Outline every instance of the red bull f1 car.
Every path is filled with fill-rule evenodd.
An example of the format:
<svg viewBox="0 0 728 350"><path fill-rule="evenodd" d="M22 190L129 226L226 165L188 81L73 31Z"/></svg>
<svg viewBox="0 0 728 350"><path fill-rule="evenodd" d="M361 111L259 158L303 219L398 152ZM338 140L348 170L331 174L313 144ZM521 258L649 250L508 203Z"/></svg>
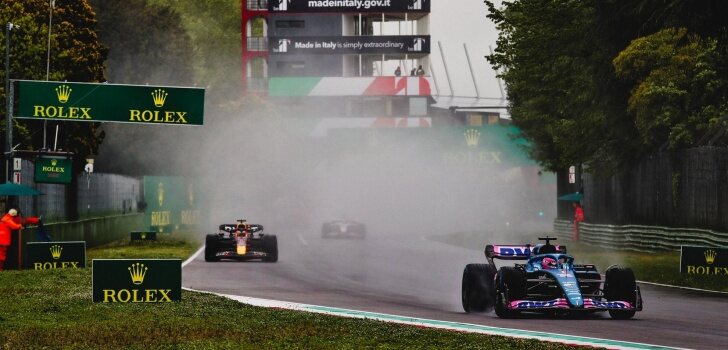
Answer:
<svg viewBox="0 0 728 350"><path fill-rule="evenodd" d="M322 224L322 238L356 238L365 239L367 231L365 224L350 220L336 220Z"/></svg>
<svg viewBox="0 0 728 350"><path fill-rule="evenodd" d="M575 264L573 256L566 254L566 247L549 244L557 238L538 238L546 244L528 245L486 245L485 253L488 264L467 264L464 270L462 282L462 304L465 312L482 312L494 308L496 315L502 318L512 318L528 312L559 314L606 311L615 319L629 319L642 309L642 298L632 270L614 265L606 269L604 280L593 264ZM513 266L504 266L497 269L493 259L526 261Z"/></svg>
<svg viewBox="0 0 728 350"><path fill-rule="evenodd" d="M223 224L219 226L219 232L214 234L207 234L205 243L205 261L210 262L215 262L223 259L230 260L246 261L251 260L261 260L265 262L276 262L278 259L278 252L277 239L276 235L263 233L263 226L255 224L247 224L242 220L235 224Z"/></svg>

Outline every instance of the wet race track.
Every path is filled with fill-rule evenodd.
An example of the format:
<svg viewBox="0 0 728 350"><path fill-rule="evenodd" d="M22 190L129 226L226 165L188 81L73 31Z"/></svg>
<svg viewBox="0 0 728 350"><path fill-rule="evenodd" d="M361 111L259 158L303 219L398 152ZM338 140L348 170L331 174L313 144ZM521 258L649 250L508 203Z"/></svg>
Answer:
<svg viewBox="0 0 728 350"><path fill-rule="evenodd" d="M695 349L725 349L728 343L728 297L663 287L640 284L645 308L631 320L612 320L606 312L573 318L557 318L538 316L530 316L518 319L499 319L493 312L468 314L461 309L460 290L463 267L468 263L486 262L483 253L478 249L465 249L429 240L422 234L398 232L394 234L370 232L366 239L322 239L319 232L277 232L279 245L279 259L278 263L205 262L202 254L183 268L183 286L191 289L243 296L431 319L546 332Z"/></svg>

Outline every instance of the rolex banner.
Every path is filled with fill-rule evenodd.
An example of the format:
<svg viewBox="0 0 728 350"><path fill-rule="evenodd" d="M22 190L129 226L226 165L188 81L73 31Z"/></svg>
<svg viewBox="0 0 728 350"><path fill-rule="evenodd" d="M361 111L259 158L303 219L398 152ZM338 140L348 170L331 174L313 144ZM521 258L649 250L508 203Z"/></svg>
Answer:
<svg viewBox="0 0 728 350"><path fill-rule="evenodd" d="M145 229L160 232L171 232L180 229L195 229L200 222L199 195L199 190L192 179L172 176L146 176L143 180L143 190L145 205Z"/></svg>
<svg viewBox="0 0 728 350"><path fill-rule="evenodd" d="M302 37L269 37L269 52L276 55L289 54L430 54L430 35L402 35L400 36L340 36Z"/></svg>
<svg viewBox="0 0 728 350"><path fill-rule="evenodd" d="M345 12L355 13L376 12L421 12L430 13L430 0L268 0L268 10L272 13L298 13L321 12L334 12L338 13Z"/></svg>
<svg viewBox="0 0 728 350"><path fill-rule="evenodd" d="M71 183L72 175L72 160L65 158L53 158L39 157L35 162L35 166L34 181L37 183L46 183L69 184Z"/></svg>
<svg viewBox="0 0 728 350"><path fill-rule="evenodd" d="M85 268L86 256L86 242L82 241L66 241L64 242L28 242L26 245L27 250L26 257L26 269L40 270L59 269L72 269Z"/></svg>
<svg viewBox="0 0 728 350"><path fill-rule="evenodd" d="M92 280L93 302L116 303L153 303L181 301L181 259L93 259L92 264Z"/></svg>
<svg viewBox="0 0 728 350"><path fill-rule="evenodd" d="M32 81L17 81L19 101L15 117L19 118L58 121L95 122L111 122L178 125L203 125L203 119L205 90L201 88L154 86L142 86L99 83L83 83Z"/></svg>
<svg viewBox="0 0 728 350"><path fill-rule="evenodd" d="M680 272L691 275L701 275L728 276L728 248L701 247L681 246Z"/></svg>

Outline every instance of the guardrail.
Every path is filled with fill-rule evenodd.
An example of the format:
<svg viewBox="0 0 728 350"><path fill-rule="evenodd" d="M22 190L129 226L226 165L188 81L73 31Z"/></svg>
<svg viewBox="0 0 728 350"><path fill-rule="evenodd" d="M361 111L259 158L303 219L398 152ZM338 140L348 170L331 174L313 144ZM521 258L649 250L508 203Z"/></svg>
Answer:
<svg viewBox="0 0 728 350"><path fill-rule="evenodd" d="M717 232L710 230L687 228L677 228L636 225L615 225L593 224L582 222L579 227L579 241L584 243L617 249L640 251L651 251L680 250L680 246L685 245L713 247L728 247L728 233ZM554 220L554 232L557 237L572 240L572 222L565 220Z"/></svg>
<svg viewBox="0 0 728 350"><path fill-rule="evenodd" d="M122 239L129 239L129 232L140 229L143 225L144 214L133 213L135 214L118 215L95 218L71 222L66 222L50 223L45 225L46 229L55 241L85 241L88 247L96 246ZM23 245L28 241L36 241L36 233L37 227L31 227L23 230Z"/></svg>

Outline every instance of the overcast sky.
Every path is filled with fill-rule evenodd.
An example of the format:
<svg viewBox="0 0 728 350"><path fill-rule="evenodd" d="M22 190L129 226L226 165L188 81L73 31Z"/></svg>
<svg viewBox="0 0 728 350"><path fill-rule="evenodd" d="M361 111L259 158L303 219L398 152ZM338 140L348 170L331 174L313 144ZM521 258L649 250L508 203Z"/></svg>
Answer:
<svg viewBox="0 0 728 350"><path fill-rule="evenodd" d="M487 18L487 8L482 0L432 0L430 17L431 51L431 62L441 95L450 95L438 43L440 41L452 82L455 96L472 96L476 95L464 50L463 44L467 45L468 50L481 97L501 98L500 92L495 74L483 56L489 54L489 44L494 50L497 34L494 23Z"/></svg>

